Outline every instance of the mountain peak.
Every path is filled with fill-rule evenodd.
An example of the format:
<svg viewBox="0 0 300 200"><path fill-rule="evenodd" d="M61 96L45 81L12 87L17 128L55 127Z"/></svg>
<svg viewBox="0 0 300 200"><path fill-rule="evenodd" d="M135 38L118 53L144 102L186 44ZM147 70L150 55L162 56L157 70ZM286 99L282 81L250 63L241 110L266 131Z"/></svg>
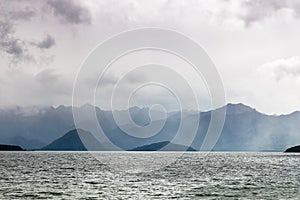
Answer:
<svg viewBox="0 0 300 200"><path fill-rule="evenodd" d="M233 104L235 103L230 103L226 105L226 110L227 108L226 113L229 114L239 114L247 112L251 112L256 111L255 109L251 107L241 103Z"/></svg>
<svg viewBox="0 0 300 200"><path fill-rule="evenodd" d="M42 148L42 150L48 150L67 151L79 151L94 150L98 150L102 147L100 143L91 133L86 131L82 129L75 129L66 133L66 134L59 138L54 141L48 145Z"/></svg>

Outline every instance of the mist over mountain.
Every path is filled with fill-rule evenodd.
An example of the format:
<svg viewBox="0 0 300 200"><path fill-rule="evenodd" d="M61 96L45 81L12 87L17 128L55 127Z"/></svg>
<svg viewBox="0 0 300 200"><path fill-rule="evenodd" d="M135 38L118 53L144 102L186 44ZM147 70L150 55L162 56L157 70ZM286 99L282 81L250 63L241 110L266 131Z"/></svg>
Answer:
<svg viewBox="0 0 300 200"><path fill-rule="evenodd" d="M39 148L59 137L64 133L70 130L74 125L71 107L60 106L57 108L52 107L44 108L35 107L29 108L23 108L19 107L8 109L4 109L0 110L0 141L4 143L19 145L27 149L34 149Z"/></svg>
<svg viewBox="0 0 300 200"><path fill-rule="evenodd" d="M300 112L296 112L286 115L275 116L273 115L267 115L259 112L254 109L242 104L227 104L227 113L224 127L220 138L215 147L215 150L238 150L261 151L283 151L287 146L298 144L300 141L300 136L299 132L300 128Z"/></svg>
<svg viewBox="0 0 300 200"><path fill-rule="evenodd" d="M248 106L241 104L228 104L224 127L221 135L213 150L238 151L282 151L291 146L294 146L300 143L300 112L296 112L286 115L275 116L263 114ZM60 106L56 108L52 107L40 108L41 107L24 108L19 107L0 110L0 143L7 144L18 145L26 149L39 149L61 137L66 133L75 128L72 111L72 107ZM113 118L113 112L99 109L90 105L73 108L83 114L90 113L91 109L95 111L98 120L107 138L114 144L122 149L128 150L147 145L167 141L172 141L179 127L182 117L192 124L200 116L199 128L197 134L190 147L196 150L200 148L206 133L210 121L211 115L210 111L206 112L184 111L183 115L179 112L173 112L168 114L163 127L158 133L148 138L139 138L128 135L123 129L129 130L133 129L132 124L125 122L121 127L117 125ZM159 116L159 117L150 118L149 113L149 108L144 108L134 107L129 109L130 114L133 122L142 127L147 127L152 121L152 125L158 124L162 124L163 119L159 113L150 116ZM80 128L90 132L101 143L102 139L97 137L97 130L92 127L90 121L86 120L79 123ZM129 110L121 110L119 111L114 111L114 115L122 115ZM178 144L187 138L182 137L177 139L174 143ZM185 130L189 132L189 126Z"/></svg>

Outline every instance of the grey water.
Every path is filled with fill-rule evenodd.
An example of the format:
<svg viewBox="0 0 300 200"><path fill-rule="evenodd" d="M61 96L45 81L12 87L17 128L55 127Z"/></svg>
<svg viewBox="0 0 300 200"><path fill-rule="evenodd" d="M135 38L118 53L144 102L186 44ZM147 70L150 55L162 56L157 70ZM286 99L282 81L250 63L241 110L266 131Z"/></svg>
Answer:
<svg viewBox="0 0 300 200"><path fill-rule="evenodd" d="M215 152L205 155L197 152L184 154L173 163L166 165L160 165L161 167L154 171L134 173L130 171L117 170L127 165L131 167L135 159L142 157L148 160L154 154L153 165L157 165L170 156L179 153L159 153L155 154L128 152L113 153L107 152L97 152L97 157L87 152L1 152L0 157L0 199L298 199L300 194L300 156L296 154L270 153L233 153ZM110 162L117 160L113 165L107 163L107 159L101 158L109 158Z"/></svg>

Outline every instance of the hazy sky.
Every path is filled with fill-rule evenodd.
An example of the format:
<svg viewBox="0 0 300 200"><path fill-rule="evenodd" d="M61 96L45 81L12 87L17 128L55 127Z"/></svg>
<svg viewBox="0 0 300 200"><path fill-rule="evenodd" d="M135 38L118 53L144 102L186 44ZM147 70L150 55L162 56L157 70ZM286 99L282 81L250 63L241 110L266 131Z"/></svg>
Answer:
<svg viewBox="0 0 300 200"><path fill-rule="evenodd" d="M16 105L26 106L33 105L71 105L72 84L81 63L91 50L107 38L120 32L136 28L152 26L176 30L194 39L205 49L216 65L224 84L227 102L241 102L249 105L265 113L289 113L295 110L300 110L300 16L300 1L288 0L209 0L186 1L172 0L135 1L131 0L116 1L112 0L87 0L83 1L67 0L25 0L21 1L7 0L1 0L0 7L0 107ZM159 98L163 97L157 89ZM201 108L205 109L206 102Z"/></svg>

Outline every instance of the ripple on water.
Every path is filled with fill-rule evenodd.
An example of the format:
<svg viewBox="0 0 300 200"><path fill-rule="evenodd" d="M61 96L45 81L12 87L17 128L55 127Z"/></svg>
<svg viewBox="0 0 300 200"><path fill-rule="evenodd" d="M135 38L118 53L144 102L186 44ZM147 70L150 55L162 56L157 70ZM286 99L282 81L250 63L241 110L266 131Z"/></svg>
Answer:
<svg viewBox="0 0 300 200"><path fill-rule="evenodd" d="M300 161L300 156L277 153L211 153L206 157L198 156L202 153L188 153L175 163L153 172L132 174L112 169L101 161L101 156L112 160L118 159L115 163L126 166L126 156L130 155L130 162L134 161L135 156L143 156L143 152L136 154L134 152L115 157L114 153L99 153L98 160L88 153L67 152L63 153L52 152L5 152L0 154L0 199L97 199L101 198L146 199L186 198L227 199L245 198L256 199L297 199L300 193L300 175L299 171ZM156 159L171 156L168 154L160 153Z"/></svg>

